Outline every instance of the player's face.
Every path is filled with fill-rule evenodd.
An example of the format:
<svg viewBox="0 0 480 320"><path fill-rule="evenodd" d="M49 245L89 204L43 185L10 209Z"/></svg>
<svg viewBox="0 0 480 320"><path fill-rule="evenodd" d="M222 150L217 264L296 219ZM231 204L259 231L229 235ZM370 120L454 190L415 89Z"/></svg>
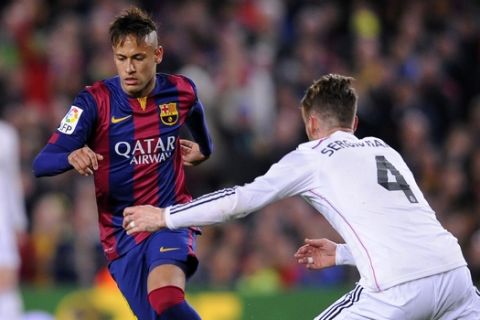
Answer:
<svg viewBox="0 0 480 320"><path fill-rule="evenodd" d="M119 77L120 77L122 89L129 95L136 97L143 97L148 95L153 89L155 85L155 81L156 65L161 62L163 55L163 49L157 45L156 34L152 33L142 41L137 41L136 37L132 35L128 35L125 40L113 48L114 60Z"/></svg>

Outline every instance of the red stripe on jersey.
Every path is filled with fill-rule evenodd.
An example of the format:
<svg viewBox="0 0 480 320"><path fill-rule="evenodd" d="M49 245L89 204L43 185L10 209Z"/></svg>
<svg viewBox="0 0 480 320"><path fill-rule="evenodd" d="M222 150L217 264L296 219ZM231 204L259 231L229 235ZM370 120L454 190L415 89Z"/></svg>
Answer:
<svg viewBox="0 0 480 320"><path fill-rule="evenodd" d="M105 254L110 261L118 257L117 246L115 235L116 230L113 226L112 219L113 216L110 202L109 201L109 180L110 164L109 141L110 107L110 96L108 88L101 82L97 82L95 85L87 88L94 98L97 105L98 123L105 124L98 127L95 134L95 138L91 146L92 150L102 155L104 158L99 164L98 170L94 172L95 188L98 209L99 219L100 238Z"/></svg>
<svg viewBox="0 0 480 320"><path fill-rule="evenodd" d="M59 137L59 136L58 132L54 132L51 136L49 140L48 141L49 144L55 144L57 141Z"/></svg>
<svg viewBox="0 0 480 320"><path fill-rule="evenodd" d="M185 78L177 76L169 75L169 81L176 86L178 94L178 104L179 120L181 124L183 124L193 104L196 99L194 90L190 82L188 82ZM179 140L176 141L176 151L174 162L175 178L176 176L175 187L175 197L176 203L185 203L191 200L192 198L186 187L185 180L185 175L182 157L180 150Z"/></svg>
<svg viewBox="0 0 480 320"><path fill-rule="evenodd" d="M183 77L173 75L169 75L168 80L177 88L178 101L179 123L183 124L190 109L193 105L196 100L196 95L194 90L192 84Z"/></svg>
<svg viewBox="0 0 480 320"><path fill-rule="evenodd" d="M176 203L184 203L189 202L192 198L188 191L186 187L185 180L185 173L183 165L182 155L181 155L179 142L177 139L176 146L177 150L175 154L174 165L174 170L176 179L175 180L175 199Z"/></svg>
<svg viewBox="0 0 480 320"><path fill-rule="evenodd" d="M159 202L159 166L158 162L148 163L142 161L134 166L133 187L135 205L150 205L157 206ZM134 114L133 123L134 121L134 140L138 144L142 144L138 148L134 148L135 152L134 157L143 157L142 152L142 148L147 154L149 146L145 143L145 139L151 137L160 137L160 118L158 114L157 107L153 98L148 98L146 104L145 111ZM138 243L142 241L151 234L147 232L142 232L134 235L135 242ZM137 99L129 98L130 103L136 110L142 110L140 103Z"/></svg>

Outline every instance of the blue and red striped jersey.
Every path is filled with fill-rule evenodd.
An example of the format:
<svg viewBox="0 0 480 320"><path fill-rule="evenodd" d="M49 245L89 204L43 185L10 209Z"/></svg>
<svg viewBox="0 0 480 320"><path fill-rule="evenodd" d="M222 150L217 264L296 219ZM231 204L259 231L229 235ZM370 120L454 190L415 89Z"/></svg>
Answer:
<svg viewBox="0 0 480 320"><path fill-rule="evenodd" d="M80 92L64 119L45 147L34 160L33 167L35 176L46 176L58 174L72 168L67 159L68 155L73 151L87 145L95 152L103 155L104 159L99 162L99 168L94 174L95 190L98 209L101 241L107 259L112 260L122 255L134 246L148 237L150 233L144 232L128 236L122 226L124 208L128 206L148 204L161 207L187 202L192 199L185 186L185 176L179 144L179 136L182 125L186 124L204 155L209 156L212 151L212 142L206 124L203 106L197 96L195 85L188 78L179 75L157 74L155 87L148 97L140 98L130 97L122 90L119 77L100 81Z"/></svg>

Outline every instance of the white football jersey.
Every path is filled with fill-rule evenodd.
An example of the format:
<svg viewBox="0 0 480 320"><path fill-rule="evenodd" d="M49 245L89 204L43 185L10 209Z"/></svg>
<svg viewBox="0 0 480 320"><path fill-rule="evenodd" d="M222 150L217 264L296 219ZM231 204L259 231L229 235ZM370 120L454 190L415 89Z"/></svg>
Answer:
<svg viewBox="0 0 480 320"><path fill-rule="evenodd" d="M398 284L447 271L466 264L456 238L442 227L417 185L411 172L399 154L380 139L373 137L359 139L350 133L338 131L325 138L302 144L271 167L266 174L243 186L221 190L198 198L188 203L167 208L166 221L168 227L172 229L186 226L210 224L244 216L276 200L299 194L324 216L345 241L361 276L360 284L375 291L381 291Z"/></svg>

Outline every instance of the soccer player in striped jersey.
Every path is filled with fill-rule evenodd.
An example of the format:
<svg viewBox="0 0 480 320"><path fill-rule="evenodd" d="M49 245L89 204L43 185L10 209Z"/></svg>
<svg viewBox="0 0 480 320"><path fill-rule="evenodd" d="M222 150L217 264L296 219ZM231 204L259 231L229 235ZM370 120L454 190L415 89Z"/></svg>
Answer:
<svg viewBox="0 0 480 320"><path fill-rule="evenodd" d="M187 202L192 199L185 186L184 165L195 165L207 159L212 151L212 142L206 126L204 110L192 81L184 76L156 73L156 67L163 59L163 49L158 43L155 23L139 8L131 8L115 19L109 28L114 60L118 76L95 83L79 93L57 130L33 162L35 176L51 176L73 169L86 177L93 174L97 201L101 242L109 264L109 271L138 319L201 319L186 301L184 292L186 279L195 272L198 262L194 252L197 228L183 228L173 231L144 232L128 235L123 228L123 208L138 204L148 204L158 206L168 206ZM180 129L185 123L196 142L179 139Z"/></svg>
<svg viewBox="0 0 480 320"><path fill-rule="evenodd" d="M323 268L338 264L355 264L361 277L357 287L315 318L316 320L339 319L473 319L480 319L480 297L472 283L471 276L456 238L442 227L416 183L413 175L398 152L377 137L357 138L354 134L357 123L356 111L357 97L351 85L351 78L338 75L325 75L309 87L301 103L301 111L309 141L300 145L271 167L266 174L255 179L252 183L222 190L200 197L188 203L171 206L165 209L148 206L129 207L124 210L124 227L129 235L166 227L172 230L191 225L206 225L242 217L278 199L296 195L300 195L328 220L345 241L345 244L336 244L325 239L308 240L295 254L299 262L310 268Z"/></svg>

